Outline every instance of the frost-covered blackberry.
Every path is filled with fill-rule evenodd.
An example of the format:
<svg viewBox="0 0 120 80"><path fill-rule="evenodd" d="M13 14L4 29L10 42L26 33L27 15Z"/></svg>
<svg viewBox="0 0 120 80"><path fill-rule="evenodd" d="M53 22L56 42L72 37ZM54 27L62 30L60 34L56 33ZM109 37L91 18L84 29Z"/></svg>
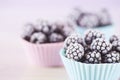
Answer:
<svg viewBox="0 0 120 80"><path fill-rule="evenodd" d="M31 36L34 32L35 31L34 26L33 24L29 24L25 25L23 29L22 38L23 38L28 41L29 41Z"/></svg>
<svg viewBox="0 0 120 80"><path fill-rule="evenodd" d="M49 41L52 42L59 42L64 41L64 37L60 34L56 33L51 33L53 34L49 35Z"/></svg>
<svg viewBox="0 0 120 80"><path fill-rule="evenodd" d="M91 49L93 50L97 50L98 51L103 55L107 54L111 49L111 44L106 42L103 38L98 38L94 40L91 45Z"/></svg>
<svg viewBox="0 0 120 80"><path fill-rule="evenodd" d="M112 44L112 49L120 52L120 41L113 41Z"/></svg>
<svg viewBox="0 0 120 80"><path fill-rule="evenodd" d="M80 19L78 23L81 27L94 28L92 27L97 27L99 24L99 20L97 15L93 14L84 14L81 19L81 21Z"/></svg>
<svg viewBox="0 0 120 80"><path fill-rule="evenodd" d="M70 59L77 60L75 61L80 61L84 55L84 49L82 45L77 43L73 43L75 44L70 44L70 45L66 51L66 57Z"/></svg>
<svg viewBox="0 0 120 80"><path fill-rule="evenodd" d="M107 63L113 63L120 62L120 53L116 51L112 51L110 52L104 56L104 62Z"/></svg>
<svg viewBox="0 0 120 80"><path fill-rule="evenodd" d="M110 15L106 9L103 9L99 14L99 19L101 27L102 26L110 25L111 23Z"/></svg>
<svg viewBox="0 0 120 80"><path fill-rule="evenodd" d="M36 24L35 28L37 32L42 32L47 35L50 34L50 26L51 26L47 21L43 20L44 21L40 21Z"/></svg>
<svg viewBox="0 0 120 80"><path fill-rule="evenodd" d="M102 60L100 52L96 51L91 51L93 52L89 52L85 54L85 62L88 63L101 63L101 59Z"/></svg>
<svg viewBox="0 0 120 80"><path fill-rule="evenodd" d="M74 8L72 12L68 17L76 23L77 23L77 20L78 22L81 18L83 14L83 11L78 8Z"/></svg>
<svg viewBox="0 0 120 80"><path fill-rule="evenodd" d="M85 38L85 43L88 45L90 45L93 41L94 40L97 38L104 38L104 34L103 34L100 32L96 30L90 30L86 31L85 37L84 40Z"/></svg>
<svg viewBox="0 0 120 80"><path fill-rule="evenodd" d="M47 39L46 35L41 32L37 32L33 34L30 39L30 42L35 43L44 43L48 40Z"/></svg>
<svg viewBox="0 0 120 80"><path fill-rule="evenodd" d="M61 33L64 26L64 22L58 21L60 22L56 22L50 25L52 26L50 26L51 30L49 31L56 33L58 33L63 34Z"/></svg>
<svg viewBox="0 0 120 80"><path fill-rule="evenodd" d="M65 26L61 29L63 30L61 31L65 38L69 36L73 31L73 27L72 29L71 25L65 24L67 25L63 25Z"/></svg>
<svg viewBox="0 0 120 80"><path fill-rule="evenodd" d="M117 35L113 35L110 37L110 41L109 39L110 43L111 43L115 41L118 41L119 39Z"/></svg>
<svg viewBox="0 0 120 80"><path fill-rule="evenodd" d="M70 35L70 36L66 38L64 45L64 48L67 49L67 48L70 44L79 43L77 44L82 44L83 46L83 41L82 37L78 34L74 34Z"/></svg>

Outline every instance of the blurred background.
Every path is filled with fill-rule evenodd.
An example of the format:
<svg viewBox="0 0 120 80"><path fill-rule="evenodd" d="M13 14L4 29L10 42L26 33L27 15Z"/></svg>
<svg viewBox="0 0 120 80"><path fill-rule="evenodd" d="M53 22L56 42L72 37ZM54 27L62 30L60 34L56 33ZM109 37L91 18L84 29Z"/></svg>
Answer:
<svg viewBox="0 0 120 80"><path fill-rule="evenodd" d="M26 64L27 62L26 57L23 51L21 44L21 40L20 35L22 27L28 22L33 22L38 19L43 18L52 21L54 21L58 19L64 19L65 15L66 17L74 7L80 7L80 8L92 11L96 11L97 10L99 11L100 8L106 8L110 11L112 19L116 28L115 34L116 33L120 34L119 33L120 22L120 8L119 10L120 4L120 0L0 0L0 80L43 80L65 80L69 80L67 77L67 75L64 70L64 68L56 68L52 69L48 68L43 68L27 66Z"/></svg>

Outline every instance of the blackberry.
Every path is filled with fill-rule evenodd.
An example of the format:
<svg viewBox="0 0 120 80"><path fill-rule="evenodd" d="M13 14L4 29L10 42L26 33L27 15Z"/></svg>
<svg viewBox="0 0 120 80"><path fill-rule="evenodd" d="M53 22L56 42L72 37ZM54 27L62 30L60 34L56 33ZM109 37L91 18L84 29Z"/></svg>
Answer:
<svg viewBox="0 0 120 80"><path fill-rule="evenodd" d="M105 55L104 57L104 61L102 62L109 63L115 63L120 62L120 53L116 51L111 51L111 52Z"/></svg>
<svg viewBox="0 0 120 80"><path fill-rule="evenodd" d="M62 34L63 34L65 38L69 36L73 31L73 29L69 26L64 26L64 28L62 30Z"/></svg>
<svg viewBox="0 0 120 80"><path fill-rule="evenodd" d="M33 24L29 24L25 25L25 26L23 30L22 38L23 38L28 41L30 40L30 37L34 32L35 31L34 26Z"/></svg>
<svg viewBox="0 0 120 80"><path fill-rule="evenodd" d="M51 25L46 21L42 21L40 22L35 26L36 32L42 32L46 34L46 35L50 34L50 27Z"/></svg>
<svg viewBox="0 0 120 80"><path fill-rule="evenodd" d="M114 35L113 34L110 38L109 42L110 40L110 44L111 43L115 41L118 41L119 40L118 36Z"/></svg>
<svg viewBox="0 0 120 80"><path fill-rule="evenodd" d="M111 44L106 42L103 38L98 38L94 40L91 45L91 49L93 50L97 50L98 51L103 55L107 54L111 49Z"/></svg>
<svg viewBox="0 0 120 80"><path fill-rule="evenodd" d="M83 40L79 34L74 34L70 35L70 36L66 38L64 45L64 47L66 50L68 46L72 43L75 44L73 43L77 43L83 45Z"/></svg>
<svg viewBox="0 0 120 80"><path fill-rule="evenodd" d="M66 57L70 59L72 59L76 61L78 61L82 60L82 58L84 55L84 49L82 45L77 43L73 43L75 44L70 44L70 45L66 51Z"/></svg>
<svg viewBox="0 0 120 80"><path fill-rule="evenodd" d="M73 13L69 15L70 19L73 19L71 20L75 21L76 24L78 20L81 19L83 12L83 11L78 8L74 8L72 12Z"/></svg>
<svg viewBox="0 0 120 80"><path fill-rule="evenodd" d="M101 63L101 59L102 60L100 52L94 51L90 52L89 52L85 54L85 62L88 63Z"/></svg>
<svg viewBox="0 0 120 80"><path fill-rule="evenodd" d="M99 38L104 38L104 36L101 32L94 30L89 30L87 31L86 32L85 36L84 40L85 38L85 42L88 46L89 45L93 42L94 39Z"/></svg>
<svg viewBox="0 0 120 80"><path fill-rule="evenodd" d="M51 28L51 32L60 33L61 33L61 29L62 30L64 26L62 22L56 22L52 24L50 28Z"/></svg>
<svg viewBox="0 0 120 80"><path fill-rule="evenodd" d="M43 43L47 42L47 38L45 34L41 32L37 32L33 34L30 39L30 42L35 43Z"/></svg>
<svg viewBox="0 0 120 80"><path fill-rule="evenodd" d="M57 33L51 33L53 34L49 35L49 41L52 42L60 42L64 41L64 38L61 34Z"/></svg>
<svg viewBox="0 0 120 80"><path fill-rule="evenodd" d="M120 41L113 41L112 45L112 49L120 52Z"/></svg>
<svg viewBox="0 0 120 80"><path fill-rule="evenodd" d="M110 25L111 23L110 15L106 9L103 9L99 14L99 19L101 27L102 26Z"/></svg>
<svg viewBox="0 0 120 80"><path fill-rule="evenodd" d="M98 16L94 14L91 14L87 13L89 14L84 14L81 19L81 20L78 21L78 23L81 27L85 27L90 28L97 27L99 25L99 21Z"/></svg>

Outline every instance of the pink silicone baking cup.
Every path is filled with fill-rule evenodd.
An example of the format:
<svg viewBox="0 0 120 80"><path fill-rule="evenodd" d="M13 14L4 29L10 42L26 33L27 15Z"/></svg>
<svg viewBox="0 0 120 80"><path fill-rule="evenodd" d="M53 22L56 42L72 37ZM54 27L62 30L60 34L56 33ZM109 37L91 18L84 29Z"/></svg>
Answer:
<svg viewBox="0 0 120 80"><path fill-rule="evenodd" d="M23 45L25 50L26 55L28 59L29 64L35 65L48 67L52 67L63 66L61 59L59 55L59 52L63 45L63 42L55 43L51 43L39 44L35 44L28 42L24 40L21 41L23 41Z"/></svg>

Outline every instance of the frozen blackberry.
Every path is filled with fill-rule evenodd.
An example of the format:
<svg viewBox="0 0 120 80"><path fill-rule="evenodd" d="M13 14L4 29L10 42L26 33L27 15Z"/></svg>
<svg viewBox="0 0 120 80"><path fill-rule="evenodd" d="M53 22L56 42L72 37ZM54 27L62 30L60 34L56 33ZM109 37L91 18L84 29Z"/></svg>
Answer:
<svg viewBox="0 0 120 80"><path fill-rule="evenodd" d="M100 52L94 51L90 52L89 52L85 54L85 62L88 63L101 63L101 59L102 60Z"/></svg>
<svg viewBox="0 0 120 80"><path fill-rule="evenodd" d="M52 24L50 28L51 28L51 32L60 33L61 33L61 29L62 30L64 26L62 22L56 22Z"/></svg>
<svg viewBox="0 0 120 80"><path fill-rule="evenodd" d="M120 62L120 53L116 51L111 51L111 52L105 55L104 58L104 62L107 63L115 63Z"/></svg>
<svg viewBox="0 0 120 80"><path fill-rule="evenodd" d="M102 26L110 25L111 23L110 15L106 9L103 9L99 14L99 19L101 27Z"/></svg>
<svg viewBox="0 0 120 80"><path fill-rule="evenodd" d="M46 34L46 35L50 34L50 27L51 25L46 21L41 21L40 23L39 21L35 27L36 31L38 32L42 32Z"/></svg>
<svg viewBox="0 0 120 80"><path fill-rule="evenodd" d="M25 25L25 26L23 30L22 37L23 38L28 41L30 40L30 37L34 32L35 31L34 26L33 24L29 24Z"/></svg>
<svg viewBox="0 0 120 80"><path fill-rule="evenodd" d="M106 42L103 38L98 38L94 40L91 45L91 49L94 50L98 51L103 55L107 54L111 49L111 44Z"/></svg>
<svg viewBox="0 0 120 80"><path fill-rule="evenodd" d="M74 20L76 24L77 22L77 20L81 19L81 17L83 13L83 11L78 8L74 8L72 12L73 13L69 15L69 18L73 20L73 22Z"/></svg>
<svg viewBox="0 0 120 80"><path fill-rule="evenodd" d="M99 24L99 20L97 15L93 14L85 14L81 19L81 21L80 19L78 23L81 27L94 28L92 27L97 27Z"/></svg>
<svg viewBox="0 0 120 80"><path fill-rule="evenodd" d="M68 46L72 43L72 44L77 43L83 45L83 40L79 34L74 34L70 35L70 36L66 38L64 45L64 47L66 50Z"/></svg>
<svg viewBox="0 0 120 80"><path fill-rule="evenodd" d="M110 38L109 42L110 40L110 44L111 43L115 41L118 41L119 40L118 36L114 35L113 34Z"/></svg>
<svg viewBox="0 0 120 80"><path fill-rule="evenodd" d="M104 36L101 32L94 30L88 30L89 31L86 31L85 38L85 42L88 46L89 45L93 42L94 39L99 38L104 38Z"/></svg>
<svg viewBox="0 0 120 80"><path fill-rule="evenodd" d="M64 38L61 34L57 33L51 33L53 34L49 35L49 41L52 42L60 42L64 41Z"/></svg>
<svg viewBox="0 0 120 80"><path fill-rule="evenodd" d="M81 61L83 56L84 56L84 49L82 45L77 43L73 43L75 44L70 44L70 45L66 51L66 57L70 59L76 60L77 61Z"/></svg>
<svg viewBox="0 0 120 80"><path fill-rule="evenodd" d="M112 45L112 49L120 52L120 41L113 41Z"/></svg>
<svg viewBox="0 0 120 80"><path fill-rule="evenodd" d="M47 42L47 38L46 35L41 32L38 32L34 33L31 37L30 42L35 43L43 43Z"/></svg>
<svg viewBox="0 0 120 80"><path fill-rule="evenodd" d="M73 30L70 26L66 25L65 25L62 30L62 34L63 34L65 38L69 36L73 31Z"/></svg>

